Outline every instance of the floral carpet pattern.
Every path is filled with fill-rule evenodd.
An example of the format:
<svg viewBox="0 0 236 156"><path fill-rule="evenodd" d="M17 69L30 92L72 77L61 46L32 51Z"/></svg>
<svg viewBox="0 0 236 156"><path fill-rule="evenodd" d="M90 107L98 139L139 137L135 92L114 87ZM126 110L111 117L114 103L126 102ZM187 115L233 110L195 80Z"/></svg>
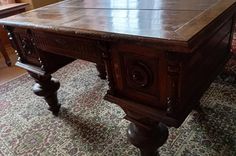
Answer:
<svg viewBox="0 0 236 156"><path fill-rule="evenodd" d="M10 82L0 86L0 156L135 156L139 155L138 150L126 140L126 128L129 122L123 119L124 113L121 108L102 99L108 88L107 81L99 79L94 64L83 61L76 61L57 71L53 76L61 81L61 87L58 93L59 100L62 105L61 111L58 117L54 117L47 109L47 105L42 98L35 96L31 90L34 81L27 74ZM191 113L179 129L170 128L170 134L168 140L159 150L161 156L236 156L236 85L217 79L211 86L202 98L200 109Z"/></svg>

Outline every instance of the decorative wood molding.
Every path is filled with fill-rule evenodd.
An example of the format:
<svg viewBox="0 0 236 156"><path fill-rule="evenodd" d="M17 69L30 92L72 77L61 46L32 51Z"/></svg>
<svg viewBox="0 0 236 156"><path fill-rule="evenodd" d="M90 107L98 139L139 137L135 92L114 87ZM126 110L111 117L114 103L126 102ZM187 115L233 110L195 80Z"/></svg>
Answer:
<svg viewBox="0 0 236 156"><path fill-rule="evenodd" d="M112 72L113 70L112 71L111 58L110 47L108 43L103 41L99 41L97 42L97 46L102 52L102 59L104 62L108 77L108 81L109 89L107 92L107 94L114 95L114 80Z"/></svg>
<svg viewBox="0 0 236 156"><path fill-rule="evenodd" d="M181 85L180 84L181 61L176 59L178 59L177 55L175 58L175 55L171 55L167 53L168 64L167 65L168 83L169 96L167 98L167 114L172 117L176 117L178 110L178 108L180 104L180 94L179 89Z"/></svg>
<svg viewBox="0 0 236 156"><path fill-rule="evenodd" d="M9 39L12 46L15 51L15 53L17 57L17 61L22 62L23 60L22 54L18 52L20 51L20 50L18 45L14 34L14 29L16 28L8 26L3 26L5 30L7 30L8 33L7 34Z"/></svg>
<svg viewBox="0 0 236 156"><path fill-rule="evenodd" d="M37 53L35 51L34 45L35 45L34 41L32 37L31 31L29 29L27 32L27 37L23 37L21 44L22 42L22 48L24 51L25 55L29 55Z"/></svg>

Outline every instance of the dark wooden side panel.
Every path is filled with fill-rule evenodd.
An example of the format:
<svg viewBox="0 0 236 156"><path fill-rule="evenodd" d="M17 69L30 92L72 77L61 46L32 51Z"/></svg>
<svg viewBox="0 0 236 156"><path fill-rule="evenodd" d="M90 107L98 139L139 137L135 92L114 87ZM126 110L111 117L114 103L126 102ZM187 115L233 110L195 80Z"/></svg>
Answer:
<svg viewBox="0 0 236 156"><path fill-rule="evenodd" d="M128 118L134 119L135 110L130 108L141 109L143 106L145 109L152 108L153 111L146 113L147 116L152 114L155 110L163 116L160 119L158 115L152 117L153 120L162 121L166 118L171 119L165 122L172 126L179 127L188 114L199 101L198 101L214 79L223 69L224 66L230 55L230 48L231 30L233 22L227 19L222 26L215 29L216 33L193 53L184 54L184 53L162 51L148 48L144 45L135 44L135 43L127 45L125 44L111 44L111 58L113 74L115 94L106 96L112 101L115 100L126 112ZM133 102L127 102L125 106L118 99L125 99ZM133 103L138 102L140 105Z"/></svg>
<svg viewBox="0 0 236 156"><path fill-rule="evenodd" d="M223 70L224 65L228 59L230 55L230 35L232 24L232 19L227 21L226 21L224 25L213 35L211 39L207 41L204 45L195 51L192 55L188 56L188 60L184 63L183 68L182 82L181 91L181 101L180 110L184 110L188 111L187 107L192 107L196 104L203 93L209 86L216 76L218 74Z"/></svg>
<svg viewBox="0 0 236 156"><path fill-rule="evenodd" d="M165 59L163 59L164 52L153 49L148 48L144 46L138 46L134 44L132 45L116 44L112 46L112 62L113 72L115 84L116 96L124 97L130 100L140 102L146 105L151 107L162 108L162 109L166 107L166 100L165 96L166 90L166 85L165 78L167 77Z"/></svg>

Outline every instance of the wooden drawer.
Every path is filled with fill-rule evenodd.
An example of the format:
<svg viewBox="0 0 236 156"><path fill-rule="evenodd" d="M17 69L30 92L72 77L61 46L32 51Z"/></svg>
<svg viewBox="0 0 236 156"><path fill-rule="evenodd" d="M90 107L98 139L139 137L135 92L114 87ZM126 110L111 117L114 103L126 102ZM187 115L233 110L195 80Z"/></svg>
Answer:
<svg viewBox="0 0 236 156"><path fill-rule="evenodd" d="M97 42L90 39L91 40L89 40L75 36L65 36L54 33L44 32L37 32L35 38L35 42L37 49L44 51L49 52L56 54L62 55L79 59L81 59L93 62L100 62L101 60L102 53L98 46Z"/></svg>

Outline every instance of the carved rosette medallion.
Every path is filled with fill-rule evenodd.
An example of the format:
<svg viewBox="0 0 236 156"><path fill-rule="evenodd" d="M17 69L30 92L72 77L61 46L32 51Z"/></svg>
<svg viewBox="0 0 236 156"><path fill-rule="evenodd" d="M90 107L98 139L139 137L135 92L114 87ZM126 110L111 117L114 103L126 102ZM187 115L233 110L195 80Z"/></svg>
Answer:
<svg viewBox="0 0 236 156"><path fill-rule="evenodd" d="M141 61L136 61L133 63L128 65L127 70L128 80L131 86L135 88L145 88L149 86L150 86L153 81L153 75L151 70L148 65Z"/></svg>

